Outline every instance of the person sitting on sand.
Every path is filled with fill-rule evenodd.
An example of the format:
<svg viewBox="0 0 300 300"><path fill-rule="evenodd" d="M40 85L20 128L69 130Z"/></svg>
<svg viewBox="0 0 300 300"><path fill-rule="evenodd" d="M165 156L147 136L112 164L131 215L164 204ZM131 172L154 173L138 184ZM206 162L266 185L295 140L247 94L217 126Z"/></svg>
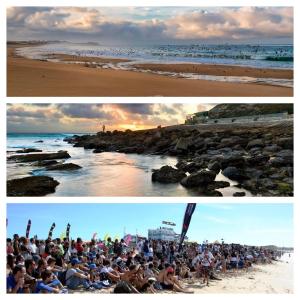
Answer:
<svg viewBox="0 0 300 300"><path fill-rule="evenodd" d="M110 262L108 259L105 259L103 262L103 266L101 270L100 271L100 276L101 280L109 280L112 282L117 282L120 280L120 276L117 272L117 271L112 268L111 269Z"/></svg>
<svg viewBox="0 0 300 300"><path fill-rule="evenodd" d="M50 270L44 270L41 275L42 280L39 280L37 283L35 293L66 293L69 291L63 287L61 283L54 275Z"/></svg>
<svg viewBox="0 0 300 300"><path fill-rule="evenodd" d="M172 267L168 266L166 266L166 268L159 273L158 277L158 281L163 289L166 290L173 290L177 292L188 293L193 293L192 291L186 290L181 286L175 275L174 270Z"/></svg>
<svg viewBox="0 0 300 300"><path fill-rule="evenodd" d="M67 269L66 276L66 284L68 288L72 289L76 289L81 286L88 290L90 289L92 290L93 289L89 281L90 278L89 275L80 270L79 266L81 262L80 262L78 258L73 258L71 261L71 267Z"/></svg>
<svg viewBox="0 0 300 300"><path fill-rule="evenodd" d="M13 270L11 274L7 277L7 293L24 293L23 287L24 288L25 281L24 276L25 278L26 271L25 267L21 265L16 265Z"/></svg>

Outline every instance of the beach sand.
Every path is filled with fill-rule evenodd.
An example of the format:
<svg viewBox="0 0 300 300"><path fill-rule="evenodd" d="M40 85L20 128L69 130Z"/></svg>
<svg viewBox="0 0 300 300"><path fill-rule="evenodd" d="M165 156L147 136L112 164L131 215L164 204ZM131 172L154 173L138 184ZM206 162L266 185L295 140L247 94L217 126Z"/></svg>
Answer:
<svg viewBox="0 0 300 300"><path fill-rule="evenodd" d="M215 81L198 80L194 80L179 78L173 78L161 75L129 71L86 67L84 64L69 64L28 59L15 55L15 49L21 45L9 45L7 53L7 96L107 96L213 96L217 97L226 96L230 96L234 97L241 96L271 96L276 97L293 96L293 89L291 88L259 84L219 82ZM107 62L107 59L99 59L99 62ZM227 74L231 74L229 70L232 67L229 67ZM70 60L69 56L64 59ZM248 69L252 68L245 68L244 72Z"/></svg>
<svg viewBox="0 0 300 300"><path fill-rule="evenodd" d="M184 282L183 286L197 294L205 294L209 293L218 294L256 294L260 293L267 294L282 294L293 293L293 258L286 258L281 261L271 263L273 264L260 265L256 265L251 269L247 271L243 270L236 273L229 270L225 276L218 274L216 275L223 279L220 281L211 280L208 287L201 283L203 279L194 279L192 283ZM100 291L95 291L91 293L113 293L113 287L108 289L104 289ZM175 292L168 291L158 292L161 293L174 294ZM71 291L71 293L88 293L84 291Z"/></svg>

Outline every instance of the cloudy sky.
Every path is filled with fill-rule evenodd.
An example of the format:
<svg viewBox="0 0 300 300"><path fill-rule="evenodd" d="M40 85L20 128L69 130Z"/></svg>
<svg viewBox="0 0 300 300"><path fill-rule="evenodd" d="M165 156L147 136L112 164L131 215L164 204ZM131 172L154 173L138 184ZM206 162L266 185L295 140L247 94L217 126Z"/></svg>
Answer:
<svg viewBox="0 0 300 300"><path fill-rule="evenodd" d="M112 104L76 104L7 104L7 132L16 132L20 133L24 132L33 133L57 132L72 133L96 132L101 130L102 125L105 124L107 130L112 130L116 129L121 130L129 129L133 130L156 127L160 125L164 126L184 123L187 115L199 111L207 110L215 106L211 104Z"/></svg>
<svg viewBox="0 0 300 300"><path fill-rule="evenodd" d="M129 44L166 43L175 42L179 43L192 42L223 43L233 42L238 43L293 43L293 9L289 7L212 7L99 7L95 8L73 7L9 7L7 11L7 28L8 40L24 40L33 39L78 41L82 42L93 41L108 45L117 44Z"/></svg>

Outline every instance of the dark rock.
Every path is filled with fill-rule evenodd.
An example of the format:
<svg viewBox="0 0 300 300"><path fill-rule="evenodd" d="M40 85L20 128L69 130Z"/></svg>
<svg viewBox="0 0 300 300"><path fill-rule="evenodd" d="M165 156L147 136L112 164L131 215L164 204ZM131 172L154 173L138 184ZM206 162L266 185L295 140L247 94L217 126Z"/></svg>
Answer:
<svg viewBox="0 0 300 300"><path fill-rule="evenodd" d="M77 170L82 168L82 167L73 163L68 163L64 164L58 164L50 166L48 166L47 165L46 170L50 171L55 170Z"/></svg>
<svg viewBox="0 0 300 300"><path fill-rule="evenodd" d="M243 167L244 166L246 162L244 156L243 158L242 153L237 153L239 154L234 154L226 155L222 158L224 159L220 159L221 169L223 170L228 167L231 166L239 167Z"/></svg>
<svg viewBox="0 0 300 300"><path fill-rule="evenodd" d="M285 149L293 149L294 144L293 141L293 137L283 137L278 139L277 138L276 143L277 145Z"/></svg>
<svg viewBox="0 0 300 300"><path fill-rule="evenodd" d="M178 151L187 151L189 147L193 144L193 141L191 137L186 138L182 137L180 137L175 147L175 150Z"/></svg>
<svg viewBox="0 0 300 300"><path fill-rule="evenodd" d="M265 146L263 149L263 153L270 154L272 154L280 151L282 148L277 145L272 144L272 145Z"/></svg>
<svg viewBox="0 0 300 300"><path fill-rule="evenodd" d="M16 153L29 153L38 152L42 152L42 150L33 148L25 148L21 150L17 150Z"/></svg>
<svg viewBox="0 0 300 300"><path fill-rule="evenodd" d="M206 186L214 181L216 176L216 173L212 171L208 170L201 170L186 177L181 180L181 184L186 187L190 188L197 187Z"/></svg>
<svg viewBox="0 0 300 300"><path fill-rule="evenodd" d="M210 183L207 188L210 190L221 189L221 188L225 188L230 186L230 183L226 181L215 181L211 183Z"/></svg>
<svg viewBox="0 0 300 300"><path fill-rule="evenodd" d="M172 166L163 166L158 170L154 170L152 174L152 181L156 182L165 183L176 183L181 181L186 176L185 172L182 171L171 167Z"/></svg>
<svg viewBox="0 0 300 300"><path fill-rule="evenodd" d="M251 166L256 165L263 165L267 163L269 161L270 157L269 155L265 154L257 154L259 155L252 156L248 158L246 158L246 160L247 164Z"/></svg>
<svg viewBox="0 0 300 300"><path fill-rule="evenodd" d="M145 151L144 147L140 146L131 146L133 147L128 147L122 148L118 151L120 152L129 154L132 153L136 153L141 154Z"/></svg>
<svg viewBox="0 0 300 300"><path fill-rule="evenodd" d="M264 174L265 173L261 170L256 168L252 168L248 167L249 168L242 169L244 170L244 174L249 178L259 178L263 176Z"/></svg>
<svg viewBox="0 0 300 300"><path fill-rule="evenodd" d="M200 190L200 194L203 196L212 197L222 197L223 195L220 191L214 190Z"/></svg>
<svg viewBox="0 0 300 300"><path fill-rule="evenodd" d="M59 163L57 162L59 161L53 160L46 160L42 161L38 161L32 164L35 166L41 166L41 167L54 165Z"/></svg>
<svg viewBox="0 0 300 300"><path fill-rule="evenodd" d="M261 139L255 139L251 141L247 144L247 149L249 149L255 147L264 147L264 141Z"/></svg>
<svg viewBox="0 0 300 300"><path fill-rule="evenodd" d="M277 167L284 166L284 167L293 165L293 151L288 149L284 149L286 150L282 150L275 154L275 157L271 158L267 164L273 167Z"/></svg>
<svg viewBox="0 0 300 300"><path fill-rule="evenodd" d="M50 177L46 176L32 176L18 179L7 180L7 196L14 196L12 197L21 196L43 196L55 192L55 189L59 182Z"/></svg>
<svg viewBox="0 0 300 300"><path fill-rule="evenodd" d="M39 140L35 141L35 143L44 143L44 141L42 140Z"/></svg>
<svg viewBox="0 0 300 300"><path fill-rule="evenodd" d="M215 173L219 173L219 172L221 168L221 164L217 161L210 161L208 164L208 168L209 170L213 170Z"/></svg>
<svg viewBox="0 0 300 300"><path fill-rule="evenodd" d="M244 192L236 192L232 195L235 197L242 197L246 195L246 193Z"/></svg>
<svg viewBox="0 0 300 300"><path fill-rule="evenodd" d="M71 157L68 153L67 151L58 151L60 152L53 153L49 153L33 154L19 155L15 155L8 157L8 160L14 160L18 162L29 162L45 160L62 159L70 158Z"/></svg>
<svg viewBox="0 0 300 300"><path fill-rule="evenodd" d="M204 162L200 160L201 161L195 161L188 163L183 163L183 162L176 164L176 167L181 170L185 172L192 173L196 172L203 168L205 165L205 163Z"/></svg>
<svg viewBox="0 0 300 300"><path fill-rule="evenodd" d="M245 175L243 171L235 167L230 167L232 166L225 168L222 172L223 175L232 180L239 181L241 181L249 178Z"/></svg>
<svg viewBox="0 0 300 300"><path fill-rule="evenodd" d="M93 153L101 153L105 152L103 149L99 148L95 149L94 148Z"/></svg>

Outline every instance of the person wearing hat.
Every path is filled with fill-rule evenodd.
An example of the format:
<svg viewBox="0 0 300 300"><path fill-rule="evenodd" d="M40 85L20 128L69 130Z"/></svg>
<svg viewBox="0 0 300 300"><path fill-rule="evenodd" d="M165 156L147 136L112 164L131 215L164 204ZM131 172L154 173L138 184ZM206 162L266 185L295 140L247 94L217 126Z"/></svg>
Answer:
<svg viewBox="0 0 300 300"><path fill-rule="evenodd" d="M89 263L89 271L91 286L95 288L96 289L102 289L103 285L101 281L100 282L100 278L97 265L95 263L91 263L90 265Z"/></svg>
<svg viewBox="0 0 300 300"><path fill-rule="evenodd" d="M81 286L82 286L87 289L93 289L90 283L90 276L82 271L81 271L79 267L81 263L81 261L77 258L72 258L71 261L71 267L67 269L66 276L66 284L68 288L72 289L76 289Z"/></svg>

